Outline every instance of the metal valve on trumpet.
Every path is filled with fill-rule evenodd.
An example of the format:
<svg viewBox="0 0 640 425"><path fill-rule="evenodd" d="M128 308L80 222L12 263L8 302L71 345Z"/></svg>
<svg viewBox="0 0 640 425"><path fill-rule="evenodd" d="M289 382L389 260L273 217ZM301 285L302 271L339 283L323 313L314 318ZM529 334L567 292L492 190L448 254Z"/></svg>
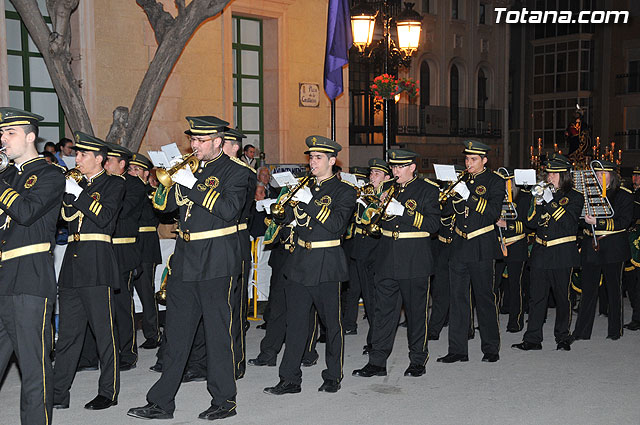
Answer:
<svg viewBox="0 0 640 425"><path fill-rule="evenodd" d="M158 180L163 186L168 188L174 184L172 177L175 174L181 169L188 165L190 168L192 173L195 173L198 168L199 164L199 159L194 155L198 152L195 149L193 152L183 157L181 162L167 169L163 169L161 168L156 171L156 175Z"/></svg>
<svg viewBox="0 0 640 425"><path fill-rule="evenodd" d="M2 172L9 166L10 160L6 154L4 152L6 148L1 148L0 151L0 172Z"/></svg>

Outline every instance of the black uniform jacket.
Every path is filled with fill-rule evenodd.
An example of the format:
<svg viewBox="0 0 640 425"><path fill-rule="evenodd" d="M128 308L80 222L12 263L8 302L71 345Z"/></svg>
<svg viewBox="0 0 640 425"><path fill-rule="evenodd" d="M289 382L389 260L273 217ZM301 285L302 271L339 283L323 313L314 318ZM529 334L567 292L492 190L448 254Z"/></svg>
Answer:
<svg viewBox="0 0 640 425"><path fill-rule="evenodd" d="M529 230L526 225L529 208L531 204L531 193L528 191L520 190L516 197L515 201L517 214L517 220L506 220L507 227L502 229L502 233L508 253L504 261L526 261L528 258L528 251L527 234Z"/></svg>
<svg viewBox="0 0 640 425"><path fill-rule="evenodd" d="M614 217L607 219L601 218L597 219L595 227L599 248L597 252L593 249L593 239L591 226L585 224L586 228L584 231L585 235L581 244L581 260L582 264L605 264L616 263L626 261L631 258L631 252L629 242L628 228L633 224L634 197L630 189L621 187L613 191L607 191L607 197L614 211Z"/></svg>
<svg viewBox="0 0 640 425"><path fill-rule="evenodd" d="M110 176L103 170L89 180L83 179L80 184L83 189L77 199L72 194L65 194L62 207L63 218L69 222L69 239L59 278L59 287L81 287L105 285L116 289L120 287L119 283L120 279L117 263L112 243L101 241L82 240L82 234L95 234L112 236L114 232L118 215L121 209L124 193L124 179L119 176ZM81 240L76 242L73 238Z"/></svg>
<svg viewBox="0 0 640 425"><path fill-rule="evenodd" d="M162 260L159 237L157 230L160 220L153 207L152 201L148 196L152 196L153 188L147 183L145 186L145 191L144 200L141 206L141 213L139 221L139 230L137 242L140 252L142 263L147 263L160 264Z"/></svg>
<svg viewBox="0 0 640 425"><path fill-rule="evenodd" d="M464 180L470 192L469 198L465 201L457 195L453 200L453 207L456 214L455 232L453 236L452 249L452 261L465 262L473 262L490 260L502 257L498 240L498 232L494 230L494 225L500 216L505 193L505 182L501 176L486 168L482 171L474 175L467 175Z"/></svg>
<svg viewBox="0 0 640 425"><path fill-rule="evenodd" d="M533 199L527 218L527 226L536 230L536 238L531 253L530 264L531 268L550 269L558 269L579 266L580 262L576 239L579 226L579 218L583 207L584 199L583 194L571 188L567 193L559 191L554 194L551 203L544 202L540 205L536 205ZM555 244L551 246L546 246L537 241L543 241L550 244L555 242L560 242L564 237L568 242Z"/></svg>
<svg viewBox="0 0 640 425"><path fill-rule="evenodd" d="M397 239L393 236L382 236L377 247L375 270L376 278L389 278L397 280L429 276L434 273L431 234L435 234L438 230L440 225L440 206L438 200L439 189L435 183L415 177L404 185L398 185L393 197L404 206L403 215L383 217L380 221L383 231L398 235ZM408 232L426 232L430 235L412 238L403 238L402 234Z"/></svg>
<svg viewBox="0 0 640 425"><path fill-rule="evenodd" d="M369 258L371 258L378 244L380 239L369 236L365 231L367 226L362 221L362 214L366 208L362 203L357 202L351 225L351 238L347 241L345 241L345 251L350 258L358 260Z"/></svg>
<svg viewBox="0 0 640 425"><path fill-rule="evenodd" d="M214 159L200 162L199 168L194 175L198 180L191 190L176 183L169 188L164 205L157 205L158 195L154 199L155 207L162 210L171 211L180 208L180 231L183 236L178 236L172 262L181 262L183 275L176 278L185 281L199 281L210 280L222 277L239 275L241 268L241 255L239 238L237 227L246 197L247 183L246 174L238 172L238 165L221 151ZM196 233L218 230L225 235L198 239Z"/></svg>
<svg viewBox="0 0 640 425"><path fill-rule="evenodd" d="M251 245L249 228L249 222L253 211L255 211L255 193L257 182L255 169L238 159L234 157L231 160L237 164L236 172L243 175L246 180L246 193L239 221L240 228L239 233L241 243L242 257L245 261L251 261Z"/></svg>
<svg viewBox="0 0 640 425"><path fill-rule="evenodd" d="M315 286L322 282L343 282L349 280L349 276L346 256L342 247L339 243L345 232L355 205L356 191L352 186L339 180L335 175L315 184L311 189L313 197L308 204L300 203L294 208L287 204L285 208L285 223L296 220L294 243L294 251L285 262L283 272L287 279L300 283L306 286ZM331 242L338 244L330 247L309 249L303 246L305 242Z"/></svg>
<svg viewBox="0 0 640 425"><path fill-rule="evenodd" d="M122 207L117 219L116 226L113 236L114 240L114 249L120 272L127 272L134 269L140 265L141 261L141 257L140 248L137 242L139 223L144 202L147 198L145 185L139 177L130 175L126 173L120 177L124 179L125 192ZM135 242L128 242L135 239Z"/></svg>
<svg viewBox="0 0 640 425"><path fill-rule="evenodd" d="M56 281L54 269L52 251L55 245L56 224L64 191L65 180L61 169L48 163L42 158L36 158L26 162L19 167L9 166L0 176L0 255L25 247L38 244L49 244L49 248L44 251L10 259L2 258L0 264L0 295L14 295L25 294L53 298L56 294Z"/></svg>

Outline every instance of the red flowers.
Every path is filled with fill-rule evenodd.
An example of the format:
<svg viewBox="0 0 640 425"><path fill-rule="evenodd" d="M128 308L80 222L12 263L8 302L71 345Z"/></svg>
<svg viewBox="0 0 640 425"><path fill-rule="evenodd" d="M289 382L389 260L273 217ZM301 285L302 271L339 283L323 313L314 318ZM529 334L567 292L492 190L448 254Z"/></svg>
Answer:
<svg viewBox="0 0 640 425"><path fill-rule="evenodd" d="M416 82L410 79L396 79L393 75L383 74L374 78L373 82L370 88L374 97L374 101L385 99L391 99L405 90L410 97L415 97L419 91Z"/></svg>

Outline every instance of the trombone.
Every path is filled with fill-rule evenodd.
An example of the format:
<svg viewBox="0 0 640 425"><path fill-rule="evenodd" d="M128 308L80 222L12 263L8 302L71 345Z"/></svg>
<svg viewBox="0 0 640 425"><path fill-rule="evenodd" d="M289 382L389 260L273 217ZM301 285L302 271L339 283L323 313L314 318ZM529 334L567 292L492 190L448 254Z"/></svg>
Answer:
<svg viewBox="0 0 640 425"><path fill-rule="evenodd" d="M168 169L163 169L161 168L156 171L156 176L158 180L163 186L167 188L171 187L174 183L171 177L175 174L181 169L188 165L194 174L198 168L199 164L199 159L195 156L198 150L194 150L193 152L183 157L181 162L175 165Z"/></svg>
<svg viewBox="0 0 640 425"><path fill-rule="evenodd" d="M293 198L298 191L309 183L311 178L313 177L312 172L314 169L312 168L308 174L290 191L286 194L281 197L276 203L272 204L270 208L272 216L277 220L281 220L285 218L285 211L284 206L292 201Z"/></svg>

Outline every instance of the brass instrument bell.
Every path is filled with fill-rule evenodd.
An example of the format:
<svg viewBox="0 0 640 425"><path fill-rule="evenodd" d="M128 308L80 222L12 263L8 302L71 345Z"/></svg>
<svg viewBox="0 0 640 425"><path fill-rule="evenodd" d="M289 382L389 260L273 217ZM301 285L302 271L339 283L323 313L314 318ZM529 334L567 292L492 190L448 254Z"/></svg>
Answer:
<svg viewBox="0 0 640 425"><path fill-rule="evenodd" d="M156 176L159 182L165 187L171 187L174 183L171 177L175 174L181 169L188 165L190 168L192 173L195 173L198 168L199 164L199 159L194 155L198 152L195 149L193 152L183 157L182 161L168 169L163 169L161 168L156 171Z"/></svg>

